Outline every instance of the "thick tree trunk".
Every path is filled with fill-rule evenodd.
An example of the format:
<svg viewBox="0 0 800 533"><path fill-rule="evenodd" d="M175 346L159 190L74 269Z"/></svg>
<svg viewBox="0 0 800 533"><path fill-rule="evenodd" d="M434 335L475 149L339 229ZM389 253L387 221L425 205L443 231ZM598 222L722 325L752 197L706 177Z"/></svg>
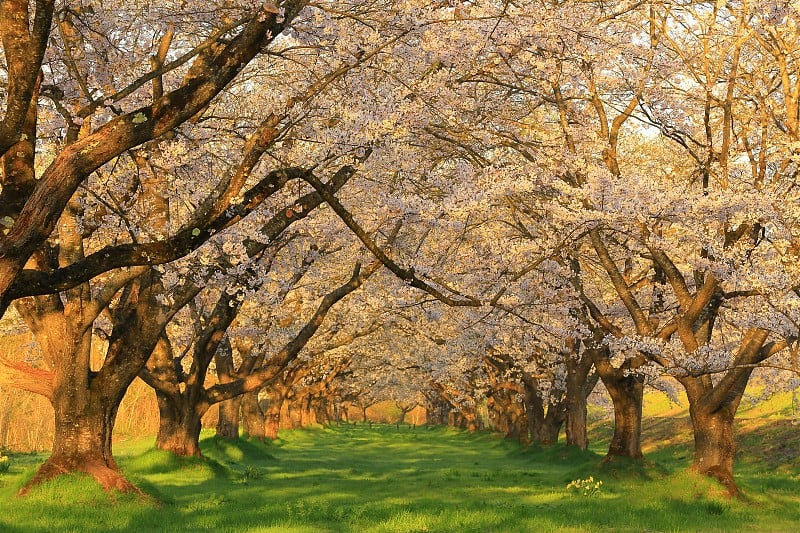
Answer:
<svg viewBox="0 0 800 533"><path fill-rule="evenodd" d="M695 377L689 376L679 379L686 390L689 403L689 410L693 428L695 447L692 469L702 474L717 479L727 490L730 496L739 496L739 490L734 479L734 462L736 450L734 435L735 415L753 369L738 370L738 377L728 381L724 379L715 385L708 376Z"/></svg>
<svg viewBox="0 0 800 533"><path fill-rule="evenodd" d="M529 438L529 434L527 430L528 424L525 411L523 405L515 400L511 394L507 394L506 400L503 405L507 422L506 438L512 440L516 440L522 443L528 442Z"/></svg>
<svg viewBox="0 0 800 533"><path fill-rule="evenodd" d="M269 405L267 406L265 416L264 430L266 439L274 440L278 438L278 433L280 426L281 418L280 416L283 403L283 399L282 398L275 401L271 401Z"/></svg>
<svg viewBox="0 0 800 533"><path fill-rule="evenodd" d="M426 414L426 424L431 425L446 425L448 420L449 404L440 398L435 398L433 399L429 398L425 406Z"/></svg>
<svg viewBox="0 0 800 533"><path fill-rule="evenodd" d="M522 379L522 390L524 394L524 405L520 405L514 398L512 391L505 391L512 408L520 408L524 406L524 410L518 416L521 424L525 425L521 442L551 445L556 443L564 420L564 410L563 391L556 388L551 389L549 397L545 399L542 395L538 380L529 374L523 372Z"/></svg>
<svg viewBox="0 0 800 533"><path fill-rule="evenodd" d="M311 400L314 403L310 406L313 411L315 422L319 424L327 425L330 423L330 419L328 415L328 399L322 395Z"/></svg>
<svg viewBox="0 0 800 533"><path fill-rule="evenodd" d="M156 390L160 416L160 421L156 444L157 448L167 451L179 456L202 456L199 444L199 437L201 429L201 419L206 409L201 405L193 405L182 395L172 397Z"/></svg>
<svg viewBox="0 0 800 533"><path fill-rule="evenodd" d="M537 431L532 437L533 440L543 445L552 445L558 443L558 437L565 419L565 412L563 402L553 405L549 405L547 413L538 426Z"/></svg>
<svg viewBox="0 0 800 533"><path fill-rule="evenodd" d="M112 454L112 432L118 408L126 390L144 363L151 347L139 335L141 343L132 344L123 342L134 328L121 332L115 327L105 363L99 372L90 372L91 350L91 333L75 325L83 304L80 291L76 289L70 294L65 308L58 296L37 297L35 308L27 306L34 301L20 302L20 310L36 337L52 370L43 382L48 382L39 393L49 397L54 410L54 439L52 454L21 492L25 493L38 484L62 474L80 472L90 475L106 490L139 492L119 471Z"/></svg>
<svg viewBox="0 0 800 533"><path fill-rule="evenodd" d="M736 496L740 493L733 477L733 468L736 449L734 438L734 413L725 408L712 412L706 412L699 405L694 408L690 408L690 414L693 426L695 446L694 457L692 468L700 473L717 479L725 486L731 496Z"/></svg>
<svg viewBox="0 0 800 533"><path fill-rule="evenodd" d="M219 404L219 413L216 431L217 436L230 440L235 440L239 438L239 429L240 409L242 401L242 396L237 397L224 401Z"/></svg>
<svg viewBox="0 0 800 533"><path fill-rule="evenodd" d="M566 444L584 450L588 449L587 414L587 401L586 397L583 393L582 387L577 390L571 388L568 383L568 389L565 401Z"/></svg>
<svg viewBox="0 0 800 533"><path fill-rule="evenodd" d="M463 409L451 412L452 417L451 426L460 428L461 429L465 429L470 433L478 431L479 427L476 414L468 410Z"/></svg>
<svg viewBox="0 0 800 533"><path fill-rule="evenodd" d="M563 391L553 389L547 405L540 392L537 380L528 377L523 379L525 395L525 406L528 431L530 435L530 441L544 445L552 445L557 443L559 434L565 419L565 409Z"/></svg>
<svg viewBox="0 0 800 533"><path fill-rule="evenodd" d="M285 402L288 389L283 386L278 385L267 389L267 402L264 413L264 434L266 439L273 440L278 439L278 434L281 424L281 414Z"/></svg>
<svg viewBox="0 0 800 533"><path fill-rule="evenodd" d="M506 439L517 440L523 442L527 441L529 427L532 422L531 413L530 409L526 409L528 399L526 394L526 403L525 407L515 400L516 392L501 388L497 388L492 391L488 404L490 414L495 431L502 433Z"/></svg>
<svg viewBox="0 0 800 533"><path fill-rule="evenodd" d="M311 396L305 396L298 402L300 406L300 428L306 428L316 423L315 412L312 404L313 400Z"/></svg>
<svg viewBox="0 0 800 533"><path fill-rule="evenodd" d="M539 441L538 433L543 423L545 414L543 402L536 387L532 387L530 383L524 383L525 415L527 427L527 433L529 436L529 442L535 442Z"/></svg>
<svg viewBox="0 0 800 533"><path fill-rule="evenodd" d="M242 396L242 409L243 431L250 438L264 441L267 437L265 433L265 416L258 399L259 391L253 391Z"/></svg>
<svg viewBox="0 0 800 533"><path fill-rule="evenodd" d="M611 364L607 347L587 349L598 373L612 400L614 408L614 433L607 453L606 461L616 457L625 457L633 459L639 459L643 457L641 449L641 442L643 391L643 379L635 373L620 368L616 368Z"/></svg>
<svg viewBox="0 0 800 533"><path fill-rule="evenodd" d="M488 398L487 404L489 423L491 430L506 434L508 427L507 421L501 410L496 397L493 395ZM448 413L448 419L451 417Z"/></svg>
<svg viewBox="0 0 800 533"><path fill-rule="evenodd" d="M301 422L301 413L302 409L297 405L297 400L293 399L292 401L286 401L286 407L285 422L281 421L283 426L288 429L297 429L302 427Z"/></svg>
<svg viewBox="0 0 800 533"><path fill-rule="evenodd" d="M643 381L635 375L631 374L620 378L604 379L604 383L610 394L614 407L614 432L607 455L607 459L614 457L624 457L636 459L641 459L643 455L641 449L642 414L643 394Z"/></svg>
<svg viewBox="0 0 800 533"><path fill-rule="evenodd" d="M592 359L586 354L579 359L575 357L569 357L566 362L567 372L566 380L565 401L566 442L567 446L574 446L582 450L588 449L587 417L587 398L596 385L599 376L595 373L590 380L589 376L592 366Z"/></svg>
<svg viewBox="0 0 800 533"><path fill-rule="evenodd" d="M342 422L342 410L339 403L334 399L330 399L328 402L328 418L329 422L336 422L338 423Z"/></svg>
<svg viewBox="0 0 800 533"><path fill-rule="evenodd" d="M238 395L226 400L220 401L218 409L218 419L216 431L216 436L229 440L237 440L239 436L239 427L242 396ZM214 340L213 334L206 344L205 349L214 354L214 360L216 364L218 380L222 384L228 384L236 379L232 347L228 337L224 337L217 344ZM231 311L230 302L227 298L222 298L228 305L224 312L220 312L216 317L222 317L217 325L220 329L216 331L223 331L222 326L231 322L236 313Z"/></svg>
<svg viewBox="0 0 800 533"><path fill-rule="evenodd" d="M82 401L54 401L55 419L55 430L52 454L19 494L25 494L34 486L68 472L77 472L89 474L106 490L116 490L124 492L140 492L121 473L113 457L111 437L119 402L103 401L87 391L73 391L73 398L78 397Z"/></svg>

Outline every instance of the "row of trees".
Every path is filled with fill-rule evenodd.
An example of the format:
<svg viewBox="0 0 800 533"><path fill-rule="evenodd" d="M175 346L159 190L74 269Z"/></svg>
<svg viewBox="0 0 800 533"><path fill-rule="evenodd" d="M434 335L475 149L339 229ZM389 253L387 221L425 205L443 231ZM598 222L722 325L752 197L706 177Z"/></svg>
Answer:
<svg viewBox="0 0 800 533"><path fill-rule="evenodd" d="M158 446L182 454L197 454L201 415L213 404L223 403L220 432L232 434L243 406L248 433L274 437L275 415L258 409L259 389L278 406L296 382L321 384L308 398L361 397L384 385L432 406L451 405L466 426L477 426L476 408L488 397L491 419L510 436L551 443L565 423L568 444L586 448L586 399L599 379L615 405L615 431L608 455L641 458L641 403L645 384L685 391L695 434L695 469L719 478L733 494L733 419L751 375L760 366L781 374L771 384L796 386L800 283L800 204L796 187L800 148L800 59L797 6L789 2L549 1L416 2L115 2L2 0L0 84L0 311L9 325L20 317L39 346L27 360L5 353L1 376L13 385L48 397L55 409L55 450L31 484L68 471L87 471L106 487L133 491L114 463L111 436L118 405L137 375L156 390L161 418Z"/></svg>

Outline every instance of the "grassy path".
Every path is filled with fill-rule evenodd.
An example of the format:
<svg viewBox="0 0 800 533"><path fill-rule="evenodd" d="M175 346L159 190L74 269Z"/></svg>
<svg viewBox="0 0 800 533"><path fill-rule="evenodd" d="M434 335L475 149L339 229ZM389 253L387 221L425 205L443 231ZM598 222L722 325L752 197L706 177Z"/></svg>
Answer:
<svg viewBox="0 0 800 533"><path fill-rule="evenodd" d="M740 479L748 496L746 501L730 501L716 495L714 486L683 471L686 451L665 449L655 454L659 463L643 472L621 467L612 470L601 468L598 454L569 452L562 447L527 451L487 434L470 435L445 429L378 427L371 429L361 426L285 433L276 445L206 439L202 447L209 460L179 460L150 448L150 441L117 446L120 462L130 477L154 500L118 495L113 503L89 481L74 478L59 480L23 500L13 495L42 456L16 456L11 472L0 477L0 531L266 531L449 531L797 531L800 527L800 468L769 472L747 465ZM586 496L567 492L566 483L591 476L604 482L598 495Z"/></svg>

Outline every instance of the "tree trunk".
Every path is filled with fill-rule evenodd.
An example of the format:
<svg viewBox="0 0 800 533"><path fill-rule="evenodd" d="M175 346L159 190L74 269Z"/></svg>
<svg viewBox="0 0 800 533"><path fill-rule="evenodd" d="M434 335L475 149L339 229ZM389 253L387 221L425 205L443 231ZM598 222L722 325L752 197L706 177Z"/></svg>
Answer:
<svg viewBox="0 0 800 533"><path fill-rule="evenodd" d="M227 440L237 440L239 436L239 425L242 396L238 395L226 400L219 402L216 435ZM216 364L218 381L222 384L229 384L237 378L234 363L232 346L228 337L224 336L221 341L215 343L213 334L205 346L207 351L212 353ZM213 316L222 318L217 325L219 331L224 331L223 326L230 323L236 314L230 306L230 302L226 297L219 301L228 302L225 311ZM195 354L196 360L200 359Z"/></svg>
<svg viewBox="0 0 800 533"><path fill-rule="evenodd" d="M568 376L567 389L565 400L566 444L584 450L588 449L587 414L587 401L583 386L584 384L571 383L571 376Z"/></svg>
<svg viewBox="0 0 800 533"><path fill-rule="evenodd" d="M425 406L426 416L426 424L431 425L446 425L448 420L449 404L439 397L429 398L428 398Z"/></svg>
<svg viewBox="0 0 800 533"><path fill-rule="evenodd" d="M20 493L25 494L35 485L65 473L78 472L89 474L107 491L139 492L119 471L112 453L112 432L118 408L127 389L153 349L148 337L137 326L136 318L126 321L127 329L115 327L104 364L98 372L91 372L91 332L77 325L85 296L76 289L69 294L64 307L58 295L38 297L34 300L20 301L18 308L36 337L52 370L41 375L42 388L50 391L35 391L48 397L54 409L54 441L51 455ZM134 333L140 342L130 343Z"/></svg>
<svg viewBox="0 0 800 533"><path fill-rule="evenodd" d="M544 445L552 445L557 443L559 434L565 419L565 412L564 391L555 388L551 389L551 395L546 405L540 392L537 380L525 376L523 380L525 403L525 408L527 420L527 429L530 436L530 441Z"/></svg>
<svg viewBox="0 0 800 533"><path fill-rule="evenodd" d="M715 385L708 376L695 377L689 376L679 379L687 393L695 443L694 458L692 467L695 471L718 480L727 489L730 496L739 496L739 490L735 482L733 471L736 448L734 433L735 415L752 372L751 369L734 369L738 374L735 379L729 381L724 379Z"/></svg>
<svg viewBox="0 0 800 533"><path fill-rule="evenodd" d="M264 418L265 421L264 426L265 438L272 440L277 439L281 421L281 414L288 389L279 386L267 389L267 405L265 409Z"/></svg>
<svg viewBox="0 0 800 533"><path fill-rule="evenodd" d="M478 431L479 428L476 414L469 410L463 408L458 411L452 411L452 421L451 425L460 429L465 429L471 433Z"/></svg>
<svg viewBox="0 0 800 533"><path fill-rule="evenodd" d="M582 450L588 449L587 417L587 398L594 388L599 377L596 373L589 379L589 374L593 365L591 357L586 353L578 359L577 354L573 357L568 357L566 362L567 374L566 379L565 402L566 442L567 446L574 446Z"/></svg>
<svg viewBox="0 0 800 533"><path fill-rule="evenodd" d="M167 451L179 456L202 456L199 444L199 437L201 429L201 418L207 408L203 408L203 404L193 405L182 395L170 396L156 390L160 416L160 421L156 444L157 448Z"/></svg>
<svg viewBox="0 0 800 533"><path fill-rule="evenodd" d="M695 441L695 450L692 468L701 473L717 479L726 487L730 496L739 496L739 491L733 476L733 467L736 448L734 438L734 424L735 416L755 365L765 360L781 349L779 343L765 343L770 333L762 329L751 329L745 333L731 368L715 381L709 375L687 376L678 379L686 390Z"/></svg>
<svg viewBox="0 0 800 533"><path fill-rule="evenodd" d="M540 424L535 435L531 437L543 445L553 445L557 443L559 435L565 419L565 413L564 404L563 400L554 405L550 404L548 407L547 412Z"/></svg>
<svg viewBox="0 0 800 533"><path fill-rule="evenodd" d="M270 403L267 407L265 415L265 422L264 426L265 438L272 440L278 439L278 433L280 426L280 416L283 403L283 398Z"/></svg>
<svg viewBox="0 0 800 533"><path fill-rule="evenodd" d="M121 473L113 457L111 437L119 403L106 401L111 399L104 395L102 399L93 391L81 391L73 389L68 397L56 398L53 403L55 414L55 429L52 454L20 492L21 495L25 494L34 486L68 472L77 472L89 474L107 491L114 490L125 492L140 492Z"/></svg>
<svg viewBox="0 0 800 533"><path fill-rule="evenodd" d="M298 406L298 402L295 398L286 402L286 411L285 422L281 423L288 429L297 429L302 427L301 420L301 415L302 409Z"/></svg>
<svg viewBox="0 0 800 533"><path fill-rule="evenodd" d="M315 413L312 407L313 398L310 396L305 396L298 402L300 407L300 428L306 428L316 423Z"/></svg>
<svg viewBox="0 0 800 533"><path fill-rule="evenodd" d="M690 407L690 416L692 420L695 444L694 459L692 468L702 474L715 478L725 486L731 496L737 496L739 492L733 476L733 468L736 449L734 438L734 413L725 407L713 412L707 412L700 406Z"/></svg>
<svg viewBox="0 0 800 533"><path fill-rule="evenodd" d="M311 407L313 410L315 422L319 424L327 425L331 422L328 416L328 399L324 396L318 396L313 401L313 407Z"/></svg>
<svg viewBox="0 0 800 533"><path fill-rule="evenodd" d="M216 432L217 436L230 440L235 440L239 438L239 427L240 409L242 401L242 397L238 396L228 400L219 403L219 414Z"/></svg>
<svg viewBox="0 0 800 533"><path fill-rule="evenodd" d="M616 368L611 364L609 352L607 347L600 347L587 349L598 373L612 400L614 408L614 433L606 457L606 461L610 460L615 457L625 457L635 459L643 458L641 447L642 410L644 385L641 376L621 368Z"/></svg>
<svg viewBox="0 0 800 533"><path fill-rule="evenodd" d="M616 376L612 379L603 379L604 384L608 390L614 406L614 432L607 455L607 459L614 457L625 457L640 460L643 456L641 449L642 414L643 394L643 382L640 377L631 374L620 378Z"/></svg>
<svg viewBox="0 0 800 533"><path fill-rule="evenodd" d="M505 436L507 439L514 440L524 443L528 441L527 423L526 414L523 405L516 401L513 394L506 392L503 404L502 404L507 420L507 430Z"/></svg>
<svg viewBox="0 0 800 533"><path fill-rule="evenodd" d="M263 441L268 438L265 432L265 416L258 399L259 391L258 390L242 395L242 409L243 431L250 438Z"/></svg>

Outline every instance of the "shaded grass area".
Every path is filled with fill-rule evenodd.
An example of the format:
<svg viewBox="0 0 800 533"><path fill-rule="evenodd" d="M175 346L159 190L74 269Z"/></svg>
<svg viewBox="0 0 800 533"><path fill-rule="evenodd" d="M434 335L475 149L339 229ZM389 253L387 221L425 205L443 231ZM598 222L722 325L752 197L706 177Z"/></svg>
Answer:
<svg viewBox="0 0 800 533"><path fill-rule="evenodd" d="M0 531L312 531L716 531L796 531L800 520L800 467L795 456L775 467L756 454L741 457L738 474L747 497L742 501L727 500L713 483L685 471L691 456L679 422L648 428L648 460L643 467L622 462L601 465L602 439L585 453L559 446L525 449L490 434L469 434L444 428L363 426L284 432L276 444L242 441L233 443L212 438L203 439L202 448L207 459L180 458L152 449L150 440L118 445L119 461L129 476L149 497L117 495L110 498L86 478L67 477L41 487L24 500L13 496L44 456L16 455L10 472L0 477ZM599 494L589 497L565 489L569 482L590 477L604 481ZM741 437L755 441L778 431L785 441L794 426L774 429L763 425L758 432ZM596 440L604 438L604 426L592 431Z"/></svg>

